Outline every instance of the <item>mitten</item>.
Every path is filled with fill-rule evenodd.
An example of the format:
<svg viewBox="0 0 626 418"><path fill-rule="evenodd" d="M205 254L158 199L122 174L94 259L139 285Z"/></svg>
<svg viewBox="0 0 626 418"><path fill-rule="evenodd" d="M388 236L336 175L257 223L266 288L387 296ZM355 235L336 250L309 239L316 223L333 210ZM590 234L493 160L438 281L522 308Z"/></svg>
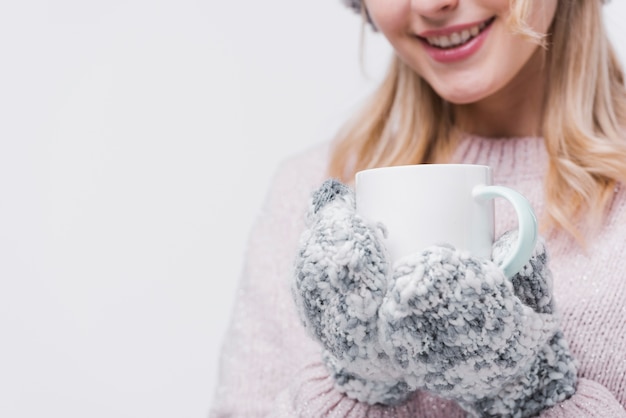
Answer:
<svg viewBox="0 0 626 418"><path fill-rule="evenodd" d="M371 223L356 214L352 189L334 180L329 180L313 195L297 258L293 293L302 321L309 332L323 347L323 359L339 390L362 402L391 404L402 402L415 390L427 390L457 401L464 409L477 416L530 416L572 395L575 390L576 368L558 324L551 292L551 277L544 245L540 242L528 263L511 280L504 275L498 266L516 239L515 232L507 233L494 244L492 260L483 259L445 245L433 246L398 260L392 267L384 245L385 225Z"/></svg>
<svg viewBox="0 0 626 418"><path fill-rule="evenodd" d="M382 243L385 232L382 225L368 223L355 213L354 193L350 188L336 181L327 181L314 193L306 218L307 227L302 235L293 285L293 293L303 324L313 338L320 342L324 349L323 358L341 390L350 396L363 402L391 404L404 400L411 392L402 379L403 372L396 371L379 343L378 312L386 292L388 276L391 269L385 247Z"/></svg>

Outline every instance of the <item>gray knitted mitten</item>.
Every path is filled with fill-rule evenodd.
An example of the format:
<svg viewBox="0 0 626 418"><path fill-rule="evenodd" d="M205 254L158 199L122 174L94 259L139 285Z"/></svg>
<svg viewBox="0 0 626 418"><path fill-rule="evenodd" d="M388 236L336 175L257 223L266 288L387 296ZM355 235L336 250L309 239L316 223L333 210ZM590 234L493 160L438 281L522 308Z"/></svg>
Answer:
<svg viewBox="0 0 626 418"><path fill-rule="evenodd" d="M367 222L356 213L353 189L334 180L328 180L314 193L307 217L307 228L302 235L293 285L293 294L302 320L307 330L324 348L323 358L339 389L348 396L369 403L395 404L404 401L416 390L426 390L456 401L472 415L484 417L508 416L528 417L571 396L575 392L576 376L575 364L559 326L551 293L551 276L543 243L538 244L530 260L516 276L509 280L498 266L516 240L516 232L505 233L493 246L493 261L479 258L445 245L430 247L401 259L390 265L384 243L384 225Z"/></svg>

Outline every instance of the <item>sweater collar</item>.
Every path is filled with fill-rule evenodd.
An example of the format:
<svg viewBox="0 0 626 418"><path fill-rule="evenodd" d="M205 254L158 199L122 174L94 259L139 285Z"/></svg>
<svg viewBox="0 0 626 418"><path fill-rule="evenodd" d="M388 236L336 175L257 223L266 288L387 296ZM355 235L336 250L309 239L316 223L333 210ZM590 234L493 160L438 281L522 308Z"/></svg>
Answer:
<svg viewBox="0 0 626 418"><path fill-rule="evenodd" d="M488 165L494 170L494 175L500 177L538 175L542 177L547 168L548 156L543 138L539 137L493 138L466 135L461 139L452 156L452 163L458 163Z"/></svg>

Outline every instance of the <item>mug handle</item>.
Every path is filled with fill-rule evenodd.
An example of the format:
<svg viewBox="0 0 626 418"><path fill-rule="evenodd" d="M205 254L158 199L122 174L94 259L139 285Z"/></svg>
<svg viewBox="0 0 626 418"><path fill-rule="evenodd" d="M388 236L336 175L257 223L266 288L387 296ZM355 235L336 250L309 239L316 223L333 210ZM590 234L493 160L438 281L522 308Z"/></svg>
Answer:
<svg viewBox="0 0 626 418"><path fill-rule="evenodd" d="M523 266L527 263L531 256L535 247L538 236L538 229L536 216L530 204L526 198L519 193L507 187L490 185L486 186L478 186L473 189L473 197L482 200L493 199L497 197L505 198L512 205L516 212L518 219L518 240L511 252L502 263L501 268L506 276L510 278L520 271Z"/></svg>

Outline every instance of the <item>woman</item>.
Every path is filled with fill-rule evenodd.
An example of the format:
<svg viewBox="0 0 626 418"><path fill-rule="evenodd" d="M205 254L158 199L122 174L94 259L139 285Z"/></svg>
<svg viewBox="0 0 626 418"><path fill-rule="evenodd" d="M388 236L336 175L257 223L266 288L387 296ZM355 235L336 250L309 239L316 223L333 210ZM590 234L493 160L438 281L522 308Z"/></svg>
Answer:
<svg viewBox="0 0 626 418"><path fill-rule="evenodd" d="M329 176L351 183L355 172L365 168L418 163L462 163L490 165L494 170L494 182L514 188L529 199L541 221L554 279L554 297L561 316L561 328L577 364L576 392L554 406L544 406L541 417L626 417L626 311L623 307L626 296L626 240L626 193L622 186L626 177L626 98L622 71L602 25L601 0L378 0L352 1L348 4L363 15L390 43L396 52L387 77L361 113L349 123L330 147L320 147L286 162L278 172L266 204L251 237L247 265L237 298L231 329L224 345L219 386L211 416L358 417L459 417L467 415L457 402L420 390L396 405L363 403L346 394L322 361L322 347L305 333L296 311L290 289L299 236L305 227L303 218L311 193ZM497 207L497 234L515 228L515 217L505 206Z"/></svg>

